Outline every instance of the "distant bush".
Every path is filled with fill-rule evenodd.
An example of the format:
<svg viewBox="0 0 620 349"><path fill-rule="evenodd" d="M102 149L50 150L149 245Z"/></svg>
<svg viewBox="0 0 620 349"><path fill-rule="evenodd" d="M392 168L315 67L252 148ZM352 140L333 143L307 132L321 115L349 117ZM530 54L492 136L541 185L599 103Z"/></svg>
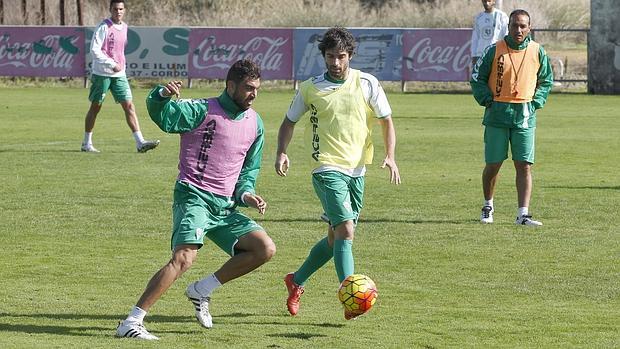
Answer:
<svg viewBox="0 0 620 349"><path fill-rule="evenodd" d="M215 26L238 27L278 27L319 26L324 27L338 25L349 27L394 27L463 28L471 27L474 15L483 10L479 0L335 0L328 1L316 0L144 0L128 2L127 20L131 25L150 26ZM590 0L503 0L503 10L508 13L513 9L520 8L530 11L533 26L539 28L589 28L590 16ZM102 17L107 15L107 1L85 0L86 13L85 24L96 25Z"/></svg>
<svg viewBox="0 0 620 349"><path fill-rule="evenodd" d="M127 0L127 23L136 26L211 26L234 27L326 27L336 25L348 27L388 27L465 28L471 27L474 15L482 10L480 0L285 0ZM588 28L590 19L590 0L503 0L502 8L506 13L518 7L530 11L533 26L539 28ZM0 24L11 25L35 25L39 24L60 25L60 0L48 0L44 1L21 0L22 6L18 6L18 0L4 1L4 7L0 7ZM93 26L109 15L109 0L82 0L83 25ZM65 25L77 25L77 2L64 0ZM46 11L40 11L43 4Z"/></svg>

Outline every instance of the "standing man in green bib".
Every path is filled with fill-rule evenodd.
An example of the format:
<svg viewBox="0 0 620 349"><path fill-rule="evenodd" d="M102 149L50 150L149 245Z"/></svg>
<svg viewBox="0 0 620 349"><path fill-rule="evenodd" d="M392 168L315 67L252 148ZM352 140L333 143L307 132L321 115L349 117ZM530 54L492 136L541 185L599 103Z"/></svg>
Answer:
<svg viewBox="0 0 620 349"><path fill-rule="evenodd" d="M306 157L313 165L312 178L313 186L325 213L322 218L329 223L327 236L314 245L305 261L296 272L287 274L284 280L288 291L287 308L291 315L296 315L299 309L299 303L306 282L312 274L333 258L339 282L354 273L354 261L352 247L355 229L363 203L365 166L372 163L373 149L371 137L372 125L377 119L382 128L385 151L382 167L389 170L391 183L400 184L401 180L395 157L396 136L391 115L391 109L384 92L377 79L372 75L350 68L349 64L353 56L355 48L355 39L346 28L336 27L327 30L319 44L319 48L325 61L327 72L302 82L279 129L275 168L277 175L286 176L290 163L287 154L287 148L293 136L295 126L308 111L305 144L307 150ZM358 316L345 310L344 317L348 320Z"/></svg>
<svg viewBox="0 0 620 349"><path fill-rule="evenodd" d="M525 10L514 10L509 17L509 35L486 49L481 59L476 62L470 81L475 99L480 105L485 107L483 122L485 126L484 137L485 166L482 177L484 200L480 220L484 224L493 223L494 204L493 199L499 172L503 162L507 157L509 144L516 173L515 180L518 198L518 209L515 224L534 227L543 225L540 221L534 220L529 212L529 204L532 191L532 179L531 168L534 162L536 119L536 111L544 106L553 83L552 71L548 56L542 46L532 40L530 36L530 16Z"/></svg>

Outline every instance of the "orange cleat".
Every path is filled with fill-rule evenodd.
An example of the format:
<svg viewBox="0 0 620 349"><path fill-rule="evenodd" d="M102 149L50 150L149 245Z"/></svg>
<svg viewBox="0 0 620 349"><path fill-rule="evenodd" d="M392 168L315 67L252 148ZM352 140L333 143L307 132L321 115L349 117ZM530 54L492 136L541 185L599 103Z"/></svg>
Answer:
<svg viewBox="0 0 620 349"><path fill-rule="evenodd" d="M294 316L296 315L299 309L300 303L300 298L304 291L304 287L296 284L294 281L294 273L290 273L285 276L284 281L286 285L288 291L287 306L289 313Z"/></svg>

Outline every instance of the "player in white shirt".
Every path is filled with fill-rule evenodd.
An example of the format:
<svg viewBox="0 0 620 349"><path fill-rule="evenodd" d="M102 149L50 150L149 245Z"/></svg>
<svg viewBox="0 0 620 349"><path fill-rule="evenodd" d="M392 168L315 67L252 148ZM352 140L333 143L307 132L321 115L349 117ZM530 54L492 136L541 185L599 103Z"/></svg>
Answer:
<svg viewBox="0 0 620 349"><path fill-rule="evenodd" d="M482 0L484 11L478 14L474 19L471 43L471 49L472 65L475 65L478 60L483 54L484 49L488 46L504 38L508 33L508 24L509 20L508 15L495 7L496 0Z"/></svg>

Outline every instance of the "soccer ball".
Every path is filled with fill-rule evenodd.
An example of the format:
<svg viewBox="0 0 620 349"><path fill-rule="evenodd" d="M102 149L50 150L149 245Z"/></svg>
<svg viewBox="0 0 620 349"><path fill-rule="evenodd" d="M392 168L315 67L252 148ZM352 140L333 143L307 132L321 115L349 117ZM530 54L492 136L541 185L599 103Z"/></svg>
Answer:
<svg viewBox="0 0 620 349"><path fill-rule="evenodd" d="M354 274L347 277L341 284L338 290L338 298L345 308L345 309L354 314L363 314L370 310L375 303L378 295L375 283L367 276L359 274Z"/></svg>

